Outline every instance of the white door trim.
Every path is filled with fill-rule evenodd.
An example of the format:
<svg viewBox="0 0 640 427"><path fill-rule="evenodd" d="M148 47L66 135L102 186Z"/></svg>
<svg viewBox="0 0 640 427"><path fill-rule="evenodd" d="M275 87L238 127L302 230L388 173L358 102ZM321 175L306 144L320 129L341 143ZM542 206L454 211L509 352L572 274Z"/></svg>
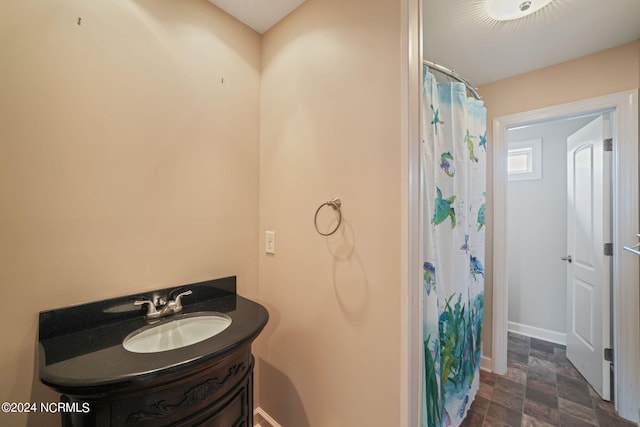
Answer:
<svg viewBox="0 0 640 427"><path fill-rule="evenodd" d="M401 168L403 176L401 190L402 221L401 262L401 282L400 384L400 413L399 426L404 427L420 426L421 409L422 363L422 294L422 240L421 236L422 210L420 167L420 149L422 138L421 114L422 104L422 0L401 0L402 22L401 84L402 84L400 109L402 122L401 137Z"/></svg>
<svg viewBox="0 0 640 427"><path fill-rule="evenodd" d="M493 228L493 335L492 349L493 371L499 374L505 374L507 365L508 263L507 245L507 173L506 168L507 148L506 135L509 128L561 117L569 117L615 110L614 118L613 199L613 216L614 220L613 239L614 252L613 263L613 300L615 387L615 401L616 409L620 415L635 422L639 420L638 408L640 399L640 368L637 362L640 358L640 317L638 311L640 304L638 257L623 251L621 247L636 244L635 234L640 233L638 197L638 89L566 104L500 117L493 119L493 205L494 209Z"/></svg>

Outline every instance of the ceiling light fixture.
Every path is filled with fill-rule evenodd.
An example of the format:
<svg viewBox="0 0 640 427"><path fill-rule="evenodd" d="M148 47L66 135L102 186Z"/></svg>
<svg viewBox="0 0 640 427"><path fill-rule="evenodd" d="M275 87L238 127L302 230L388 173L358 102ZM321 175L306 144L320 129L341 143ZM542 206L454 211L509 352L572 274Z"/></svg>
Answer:
<svg viewBox="0 0 640 427"><path fill-rule="evenodd" d="M530 15L548 5L552 0L487 0L485 8L490 18L499 21L505 21L517 19Z"/></svg>

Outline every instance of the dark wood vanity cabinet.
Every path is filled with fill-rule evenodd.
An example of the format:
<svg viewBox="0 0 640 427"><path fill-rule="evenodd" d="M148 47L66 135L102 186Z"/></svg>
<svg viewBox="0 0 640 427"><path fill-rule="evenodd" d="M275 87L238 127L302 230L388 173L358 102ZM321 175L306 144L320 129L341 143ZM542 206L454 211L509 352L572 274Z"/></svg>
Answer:
<svg viewBox="0 0 640 427"><path fill-rule="evenodd" d="M221 355L210 361L185 370L176 369L175 372L158 374L156 378L149 379L140 384L132 383L130 388L125 388L112 392L106 392L69 395L63 395L61 400L80 405L85 402L89 403L90 411L86 413L63 414L62 427L77 427L138 426L144 427L173 426L187 427L196 426L219 427L249 427L253 425L253 368L254 364L250 342Z"/></svg>
<svg viewBox="0 0 640 427"><path fill-rule="evenodd" d="M269 314L265 307L236 293L236 276L211 280L44 311L40 312L37 354L39 376L41 381L61 394L61 409L51 416L62 417L62 427L168 426L251 427L253 416L253 378L254 360L250 347L268 322ZM230 319L225 328L204 339L167 350L150 348L140 352L125 348L127 337L149 328L211 313ZM154 301L157 296L168 296L185 290L191 291L180 312L168 315L156 325L146 317L147 309L134 301ZM160 329L155 339L170 341L176 339L170 329Z"/></svg>

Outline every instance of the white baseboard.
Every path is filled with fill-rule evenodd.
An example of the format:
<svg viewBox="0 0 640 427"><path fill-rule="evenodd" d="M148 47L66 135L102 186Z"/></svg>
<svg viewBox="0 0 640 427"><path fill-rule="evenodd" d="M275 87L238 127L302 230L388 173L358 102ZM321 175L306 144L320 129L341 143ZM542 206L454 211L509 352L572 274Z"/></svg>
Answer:
<svg viewBox="0 0 640 427"><path fill-rule="evenodd" d="M531 326L509 321L508 324L508 331L531 337L536 338L555 343L563 345L566 345L566 333L563 333L549 330Z"/></svg>
<svg viewBox="0 0 640 427"><path fill-rule="evenodd" d="M492 358L487 357L485 356L481 356L481 358L480 369L485 371L492 372L493 364Z"/></svg>
<svg viewBox="0 0 640 427"><path fill-rule="evenodd" d="M283 427L278 423L260 407L254 409L254 419L257 415L259 422L253 426L255 427Z"/></svg>

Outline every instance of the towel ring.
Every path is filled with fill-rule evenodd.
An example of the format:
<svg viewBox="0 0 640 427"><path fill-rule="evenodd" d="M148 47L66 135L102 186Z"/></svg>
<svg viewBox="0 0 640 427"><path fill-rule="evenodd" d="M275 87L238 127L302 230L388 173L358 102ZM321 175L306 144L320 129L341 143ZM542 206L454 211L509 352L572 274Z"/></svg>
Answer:
<svg viewBox="0 0 640 427"><path fill-rule="evenodd" d="M342 219L341 206L341 201L339 198L335 198L326 202L325 202L319 206L315 213L314 218L314 222L315 228L318 233L323 236L329 236L333 234L337 231L341 224ZM330 206L339 213L338 223L334 229L328 233L324 233L319 230L317 222L317 217L320 210L325 206Z"/></svg>

